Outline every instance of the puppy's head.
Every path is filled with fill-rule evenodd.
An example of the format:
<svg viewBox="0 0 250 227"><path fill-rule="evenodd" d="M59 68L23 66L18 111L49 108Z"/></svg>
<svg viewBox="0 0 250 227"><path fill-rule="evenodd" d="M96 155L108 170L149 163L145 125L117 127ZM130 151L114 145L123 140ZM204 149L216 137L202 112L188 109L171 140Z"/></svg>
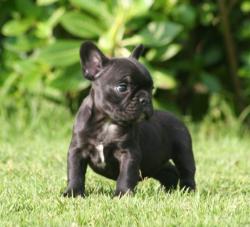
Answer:
<svg viewBox="0 0 250 227"><path fill-rule="evenodd" d="M142 45L136 47L128 58L107 58L92 42L86 42L81 45L80 52L81 64L85 78L92 81L92 88L94 92L94 101L96 108L108 116L112 121L127 123L132 123L149 117L153 114L153 110L151 98L153 83L152 79L147 69L137 61L142 53L143 49Z"/></svg>

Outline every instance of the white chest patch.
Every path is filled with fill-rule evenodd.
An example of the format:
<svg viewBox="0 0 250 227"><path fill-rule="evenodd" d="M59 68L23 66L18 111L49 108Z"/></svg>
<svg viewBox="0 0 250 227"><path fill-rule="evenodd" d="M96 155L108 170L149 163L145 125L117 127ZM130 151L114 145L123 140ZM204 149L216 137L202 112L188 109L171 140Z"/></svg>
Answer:
<svg viewBox="0 0 250 227"><path fill-rule="evenodd" d="M98 164L102 166L104 167L106 165L105 161L104 150L104 144L108 144L113 141L114 136L116 135L117 129L117 125L113 124L110 122L106 122L102 127L98 136L99 142L99 144L95 146L96 149L98 153L100 159L99 159L101 163Z"/></svg>
<svg viewBox="0 0 250 227"><path fill-rule="evenodd" d="M117 129L117 126L114 124L108 122L105 124L104 125L102 129L103 133L106 135L112 136L116 133Z"/></svg>
<svg viewBox="0 0 250 227"><path fill-rule="evenodd" d="M100 144L96 146L96 148L98 152L102 163L104 164L105 163L104 150L103 152L104 148L103 144Z"/></svg>

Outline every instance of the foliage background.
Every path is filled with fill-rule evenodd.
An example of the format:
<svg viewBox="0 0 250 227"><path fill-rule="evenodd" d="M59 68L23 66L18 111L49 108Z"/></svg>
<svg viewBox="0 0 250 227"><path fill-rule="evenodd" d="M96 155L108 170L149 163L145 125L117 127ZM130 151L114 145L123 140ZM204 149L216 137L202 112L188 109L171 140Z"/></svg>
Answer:
<svg viewBox="0 0 250 227"><path fill-rule="evenodd" d="M155 81L154 104L156 108L168 109L177 113L190 115L193 120L200 120L207 116L216 121L228 121L228 116L238 116L241 122L247 118L250 109L249 105L250 89L250 20L249 16L250 8L250 0L239 1L235 0L208 1L188 0L138 0L134 1L124 0L119 1L111 0L100 1L96 0L27 0L23 1L17 0L0 0L0 85L1 113L10 116L14 113L20 112L28 119L36 114L42 107L44 102L64 106L74 114L89 88L89 82L83 79L80 67L78 54L80 43L86 40L93 40L108 56L127 56L136 44L143 43L146 48L142 61L147 65Z"/></svg>

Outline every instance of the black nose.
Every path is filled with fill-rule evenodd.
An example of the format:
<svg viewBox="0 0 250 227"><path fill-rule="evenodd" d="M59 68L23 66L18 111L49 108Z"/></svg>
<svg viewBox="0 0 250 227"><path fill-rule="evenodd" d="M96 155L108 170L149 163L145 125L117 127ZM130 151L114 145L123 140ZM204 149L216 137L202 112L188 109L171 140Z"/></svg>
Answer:
<svg viewBox="0 0 250 227"><path fill-rule="evenodd" d="M145 105L149 102L145 99L147 98L141 97L139 99L140 104Z"/></svg>

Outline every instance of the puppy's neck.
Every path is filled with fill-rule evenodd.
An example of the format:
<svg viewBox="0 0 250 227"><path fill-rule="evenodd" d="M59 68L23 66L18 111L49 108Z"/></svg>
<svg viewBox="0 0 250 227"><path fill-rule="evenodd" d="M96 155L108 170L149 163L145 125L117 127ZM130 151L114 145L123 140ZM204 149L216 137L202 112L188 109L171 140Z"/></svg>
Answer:
<svg viewBox="0 0 250 227"><path fill-rule="evenodd" d="M90 120L91 121L90 123L94 128L98 130L105 131L108 133L115 130L112 129L116 128L115 132L116 131L120 133L118 134L125 134L125 132L127 132L130 127L131 129L131 125L125 124L119 123L121 122L116 122L110 118L104 113L94 106L92 112L92 116Z"/></svg>
<svg viewBox="0 0 250 227"><path fill-rule="evenodd" d="M90 93L91 99L93 100L92 115L91 121L95 124L99 125L100 124L110 124L117 125L117 127L127 129L132 127L132 124L131 124L124 122L119 122L112 119L102 110L98 107L98 105L95 100L99 97L94 97L96 96L95 92L93 88L91 88Z"/></svg>

